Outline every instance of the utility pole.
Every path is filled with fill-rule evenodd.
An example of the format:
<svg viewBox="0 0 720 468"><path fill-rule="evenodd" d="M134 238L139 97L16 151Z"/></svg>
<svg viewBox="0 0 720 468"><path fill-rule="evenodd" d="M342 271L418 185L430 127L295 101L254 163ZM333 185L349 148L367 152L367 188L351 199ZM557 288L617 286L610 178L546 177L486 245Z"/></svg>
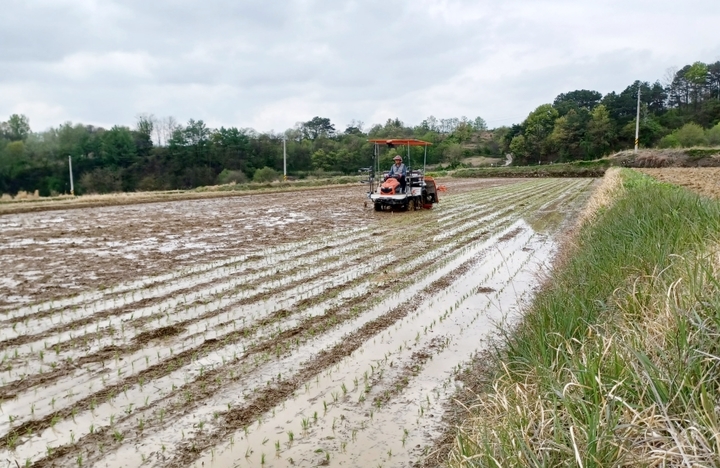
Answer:
<svg viewBox="0 0 720 468"><path fill-rule="evenodd" d="M73 178L72 165L71 156L68 156L69 162L69 166L70 186L70 192L73 197L74 195L74 189Z"/></svg>
<svg viewBox="0 0 720 468"><path fill-rule="evenodd" d="M283 170L284 176L283 180L287 182L286 158L287 160L286 141L286 136L283 136Z"/></svg>
<svg viewBox="0 0 720 468"><path fill-rule="evenodd" d="M639 144L639 129L640 107L640 96L641 92L640 83L638 85L637 101L637 105L636 126L635 139L634 152L637 153Z"/></svg>

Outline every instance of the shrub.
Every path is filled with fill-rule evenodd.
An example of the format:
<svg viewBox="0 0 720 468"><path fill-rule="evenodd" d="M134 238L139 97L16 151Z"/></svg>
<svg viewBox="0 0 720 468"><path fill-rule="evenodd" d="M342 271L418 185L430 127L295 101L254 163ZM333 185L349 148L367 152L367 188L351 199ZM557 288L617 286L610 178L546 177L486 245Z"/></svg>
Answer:
<svg viewBox="0 0 720 468"><path fill-rule="evenodd" d="M680 142L677 137L674 133L667 135L660 139L658 143L658 148L677 148L681 146Z"/></svg>
<svg viewBox="0 0 720 468"><path fill-rule="evenodd" d="M99 168L89 172L87 172L82 175L80 179L80 187L87 193L101 193L122 192L122 187L121 180L118 174L109 169Z"/></svg>
<svg viewBox="0 0 720 468"><path fill-rule="evenodd" d="M279 177L279 173L275 170L266 166L262 168L255 171L253 178L253 182L257 182L262 183L276 181Z"/></svg>
<svg viewBox="0 0 720 468"><path fill-rule="evenodd" d="M700 125L693 123L689 123L673 132L677 139L683 147L701 146L706 144L704 129Z"/></svg>
<svg viewBox="0 0 720 468"><path fill-rule="evenodd" d="M711 128L705 131L705 135L708 145L713 146L720 146L720 122L718 124Z"/></svg>
<svg viewBox="0 0 720 468"><path fill-rule="evenodd" d="M160 190L161 188L160 184L154 176L150 175L141 179L138 184L137 189L141 191L149 191Z"/></svg>
<svg viewBox="0 0 720 468"><path fill-rule="evenodd" d="M235 183L239 184L246 183L248 180L247 176L240 170L232 170L224 169L218 176L217 180L218 184L226 184Z"/></svg>

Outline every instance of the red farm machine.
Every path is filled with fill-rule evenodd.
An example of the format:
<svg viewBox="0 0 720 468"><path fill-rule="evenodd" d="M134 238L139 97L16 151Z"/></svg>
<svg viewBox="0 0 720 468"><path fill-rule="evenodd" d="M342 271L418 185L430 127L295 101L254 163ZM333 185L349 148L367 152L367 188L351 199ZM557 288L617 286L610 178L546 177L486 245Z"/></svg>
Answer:
<svg viewBox="0 0 720 468"><path fill-rule="evenodd" d="M427 150L431 143L417 139L371 139L370 142L374 143L373 162L372 166L363 170L369 173L368 181L369 185L368 198L373 204L375 211L381 211L397 209L405 211L423 209L431 209L434 204L439 202L438 189L434 179L425 175L427 156ZM380 154L383 147L400 149L399 153L406 153L405 175L403 180L402 176L385 171L381 171L379 166ZM421 170L419 160L415 165L411 158L410 147L424 147L424 153Z"/></svg>

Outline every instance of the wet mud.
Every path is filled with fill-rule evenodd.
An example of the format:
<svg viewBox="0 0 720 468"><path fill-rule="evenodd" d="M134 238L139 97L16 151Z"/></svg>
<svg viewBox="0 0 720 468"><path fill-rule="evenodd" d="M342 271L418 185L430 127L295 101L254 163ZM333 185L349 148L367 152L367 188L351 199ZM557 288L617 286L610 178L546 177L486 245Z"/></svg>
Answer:
<svg viewBox="0 0 720 468"><path fill-rule="evenodd" d="M557 240L589 194L593 181L580 179L446 181L449 190L434 209L407 213L377 213L363 206L363 187L218 199L0 216L2 261L10 279L0 286L0 342L4 358L0 367L0 408L7 417L0 420L0 457L37 466L318 466L409 466L425 458L443 432L443 416L459 385L458 375L500 325L516 319L538 283L539 274L550 265ZM31 226L41 227L42 234L22 238Z"/></svg>

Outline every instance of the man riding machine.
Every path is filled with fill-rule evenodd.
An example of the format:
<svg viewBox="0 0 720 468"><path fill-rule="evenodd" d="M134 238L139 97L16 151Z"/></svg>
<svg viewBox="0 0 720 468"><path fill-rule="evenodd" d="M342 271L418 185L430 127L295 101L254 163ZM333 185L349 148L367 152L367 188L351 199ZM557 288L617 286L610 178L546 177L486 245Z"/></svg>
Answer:
<svg viewBox="0 0 720 468"><path fill-rule="evenodd" d="M370 173L368 197L373 204L376 211L388 211L396 209L413 211L421 208L429 209L438 201L436 184L434 180L430 177L425 176L425 162L427 158L427 148L431 143L416 139L409 138L407 139L371 139L370 142L374 143L373 165L367 169ZM393 157L394 162L389 171L385 173L379 186L374 185L374 174L379 173L380 146L386 146L391 149L401 146L406 146L408 166L403 163L403 159L399 154ZM423 170L410 168L410 147L424 147Z"/></svg>

